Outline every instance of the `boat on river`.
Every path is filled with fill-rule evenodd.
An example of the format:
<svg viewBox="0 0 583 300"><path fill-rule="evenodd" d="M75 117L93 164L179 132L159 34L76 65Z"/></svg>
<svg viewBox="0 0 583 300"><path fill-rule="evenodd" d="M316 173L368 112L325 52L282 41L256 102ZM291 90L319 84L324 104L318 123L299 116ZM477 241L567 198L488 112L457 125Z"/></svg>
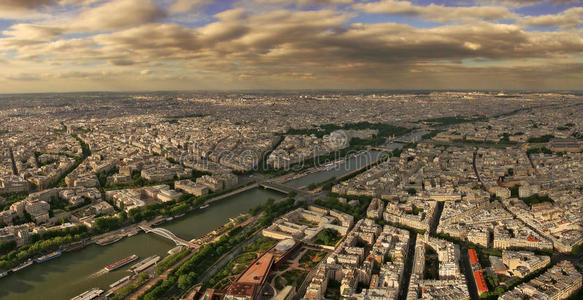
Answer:
<svg viewBox="0 0 583 300"><path fill-rule="evenodd" d="M121 240L124 236L122 235L116 235L109 236L101 239L97 241L96 242L97 245L104 246L112 244L117 242Z"/></svg>
<svg viewBox="0 0 583 300"><path fill-rule="evenodd" d="M119 261L105 267L104 269L109 272L113 271L122 267L138 259L139 258L138 256L134 254Z"/></svg>
<svg viewBox="0 0 583 300"><path fill-rule="evenodd" d="M57 251L50 253L35 259L35 262L38 263L42 263L53 259L61 256L62 252L60 251Z"/></svg>
<svg viewBox="0 0 583 300"><path fill-rule="evenodd" d="M98 288L94 288L92 289L87 291L75 297L71 298L71 300L91 300L96 298L100 296L104 291Z"/></svg>

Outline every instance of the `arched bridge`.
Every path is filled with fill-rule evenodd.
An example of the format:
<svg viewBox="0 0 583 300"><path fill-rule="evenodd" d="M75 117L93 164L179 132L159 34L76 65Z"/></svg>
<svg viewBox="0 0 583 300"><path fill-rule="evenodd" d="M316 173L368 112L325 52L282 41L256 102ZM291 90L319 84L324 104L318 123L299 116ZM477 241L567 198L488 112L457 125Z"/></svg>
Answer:
<svg viewBox="0 0 583 300"><path fill-rule="evenodd" d="M163 237L171 240L177 244L175 245L180 245L192 248L200 248L198 247L200 246L190 242L177 237L177 236L170 231L166 229L162 228L152 228L149 226L144 225L140 225L139 228L143 230L144 232L149 233L151 232Z"/></svg>
<svg viewBox="0 0 583 300"><path fill-rule="evenodd" d="M266 189L270 189L278 191L282 193L289 194L289 193L294 192L299 196L304 198L311 199L313 195L308 192L304 190L293 187L272 181L265 181L265 182L258 184L262 187Z"/></svg>

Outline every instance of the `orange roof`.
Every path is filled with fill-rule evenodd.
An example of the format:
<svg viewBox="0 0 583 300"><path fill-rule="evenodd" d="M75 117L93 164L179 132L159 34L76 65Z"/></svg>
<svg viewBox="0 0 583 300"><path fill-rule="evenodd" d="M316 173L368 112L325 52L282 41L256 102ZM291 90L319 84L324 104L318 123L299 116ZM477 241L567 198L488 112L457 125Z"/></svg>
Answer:
<svg viewBox="0 0 583 300"><path fill-rule="evenodd" d="M477 270L479 271L475 271L474 274L475 281L477 285L478 291L480 294L484 292L488 292L488 288L482 270Z"/></svg>
<svg viewBox="0 0 583 300"><path fill-rule="evenodd" d="M274 261L274 255L271 253L267 253L252 263L248 268L227 290L227 295L242 296L247 296L253 299L260 290L265 281L266 280Z"/></svg>
<svg viewBox="0 0 583 300"><path fill-rule="evenodd" d="M470 262L471 264L478 263L478 258L475 249L468 249L469 259L470 257Z"/></svg>
<svg viewBox="0 0 583 300"><path fill-rule="evenodd" d="M267 253L253 263L241 276L237 281L239 283L245 283L258 284L262 283L263 279L269 271L272 264L274 255L271 253Z"/></svg>
<svg viewBox="0 0 583 300"><path fill-rule="evenodd" d="M538 242L539 240L538 238L534 237L531 235L529 235L527 239L527 240L532 242L535 241L533 242Z"/></svg>

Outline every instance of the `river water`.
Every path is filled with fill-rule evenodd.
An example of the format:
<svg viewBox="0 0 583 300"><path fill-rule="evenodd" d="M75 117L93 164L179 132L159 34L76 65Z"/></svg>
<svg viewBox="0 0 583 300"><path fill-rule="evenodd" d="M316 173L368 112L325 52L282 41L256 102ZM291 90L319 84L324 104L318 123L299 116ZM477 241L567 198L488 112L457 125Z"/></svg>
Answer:
<svg viewBox="0 0 583 300"><path fill-rule="evenodd" d="M337 165L328 170L324 170L312 173L299 178L288 181L284 184L298 188L306 186L312 183L319 183L334 177L338 178L350 172L361 168L367 165L375 162L380 158L384 152L371 150L358 154L352 155Z"/></svg>
<svg viewBox="0 0 583 300"><path fill-rule="evenodd" d="M132 264L108 273L102 271L105 266L134 254L138 255L142 259L155 254L163 257L167 255L167 251L175 246L173 242L153 234L141 233L133 237L127 238L114 244L106 246L91 245L81 250L70 253L65 253L60 257L41 264L35 264L25 269L0 279L0 299L69 299L85 291L95 287L107 290L110 284L130 274L127 270ZM201 211L192 213L171 222L163 224L162 227L170 230L179 237L188 240L202 236L223 224L229 219L247 211L251 207L264 203L269 198L279 199L285 195L273 191L260 189L253 189L213 203L209 207Z"/></svg>

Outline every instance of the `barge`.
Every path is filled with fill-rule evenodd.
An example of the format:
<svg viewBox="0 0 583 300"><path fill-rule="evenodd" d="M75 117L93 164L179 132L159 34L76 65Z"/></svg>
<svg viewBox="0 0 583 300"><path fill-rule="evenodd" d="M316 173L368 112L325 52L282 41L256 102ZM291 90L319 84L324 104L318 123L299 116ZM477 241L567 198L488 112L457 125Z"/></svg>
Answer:
<svg viewBox="0 0 583 300"><path fill-rule="evenodd" d="M138 259L139 258L138 256L134 254L119 261L105 267L104 269L108 272L110 272L120 268Z"/></svg>

